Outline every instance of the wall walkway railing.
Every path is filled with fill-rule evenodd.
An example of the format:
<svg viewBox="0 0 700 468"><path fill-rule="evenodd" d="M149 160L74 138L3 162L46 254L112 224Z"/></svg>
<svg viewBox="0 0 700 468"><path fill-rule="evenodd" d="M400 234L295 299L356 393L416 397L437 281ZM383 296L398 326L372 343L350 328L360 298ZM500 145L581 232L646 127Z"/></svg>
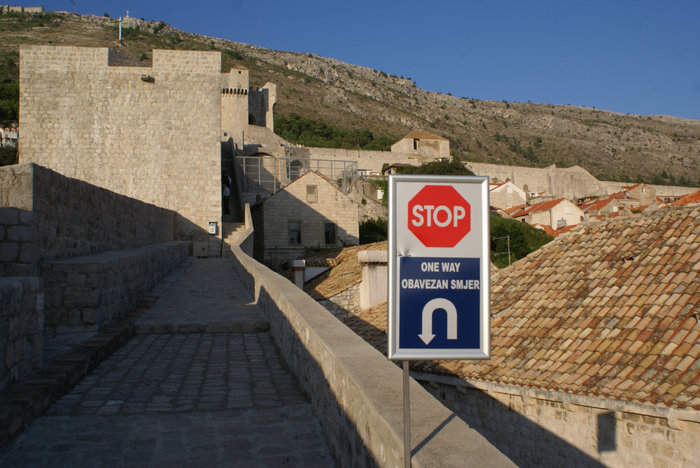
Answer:
<svg viewBox="0 0 700 468"><path fill-rule="evenodd" d="M345 193L349 192L351 180L358 177L358 162L348 160L292 158L281 158L266 156L235 156L235 163L240 167L243 177L242 192L263 192L274 193L306 173L312 171L319 173L335 184Z"/></svg>

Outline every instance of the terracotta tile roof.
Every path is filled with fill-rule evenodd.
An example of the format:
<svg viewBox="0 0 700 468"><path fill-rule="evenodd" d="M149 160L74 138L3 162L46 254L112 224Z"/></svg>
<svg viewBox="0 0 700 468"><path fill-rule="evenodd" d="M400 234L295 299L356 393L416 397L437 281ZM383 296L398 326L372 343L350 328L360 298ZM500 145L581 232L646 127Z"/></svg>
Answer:
<svg viewBox="0 0 700 468"><path fill-rule="evenodd" d="M647 216L624 217L605 222L584 224L509 267L492 275L492 358L484 361L416 361L416 367L429 372L454 374L470 380L479 380L672 407L700 409L700 232L700 206L661 210ZM386 350L386 303L346 321L378 349Z"/></svg>
<svg viewBox="0 0 700 468"><path fill-rule="evenodd" d="M529 214L542 211L546 211L556 206L560 203L566 199L564 198L558 198L558 199L546 201L538 203L531 205L521 205L518 210L514 211L508 212L512 217L516 217L525 216Z"/></svg>
<svg viewBox="0 0 700 468"><path fill-rule="evenodd" d="M678 200L669 204L672 206L680 206L689 204L694 203L700 203L700 190L692 193L684 196Z"/></svg>
<svg viewBox="0 0 700 468"><path fill-rule="evenodd" d="M556 237L569 231L578 225L569 225L555 230L548 225L536 224L532 226L543 230L550 236Z"/></svg>
<svg viewBox="0 0 700 468"><path fill-rule="evenodd" d="M448 140L445 138L426 131L422 130L413 130L401 139L427 139Z"/></svg>
<svg viewBox="0 0 700 468"><path fill-rule="evenodd" d="M327 265L331 266L331 269L314 278L305 284L304 290L316 300L321 300L329 298L339 293L348 289L352 286L361 282L361 267L358 261L358 252L366 250L387 250L388 246L387 241L373 243L343 248L342 250L333 252L333 256L328 258L320 257L308 257L312 262L316 262L318 258L324 258ZM329 255L327 252L322 255Z"/></svg>
<svg viewBox="0 0 700 468"><path fill-rule="evenodd" d="M605 198L600 198L591 200L580 205L579 206L580 209L585 212L591 211L596 211L600 210L610 203L616 198L612 197L607 197Z"/></svg>
<svg viewBox="0 0 700 468"><path fill-rule="evenodd" d="M507 215L513 216L513 214L522 210L526 209L529 205L525 204L521 205L519 205L507 208L503 210Z"/></svg>

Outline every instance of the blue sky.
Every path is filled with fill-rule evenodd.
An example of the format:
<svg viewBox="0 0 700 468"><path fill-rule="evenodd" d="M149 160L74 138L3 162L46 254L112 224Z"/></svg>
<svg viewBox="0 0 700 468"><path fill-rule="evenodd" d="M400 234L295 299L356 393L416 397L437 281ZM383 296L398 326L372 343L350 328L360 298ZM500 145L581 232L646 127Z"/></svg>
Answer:
<svg viewBox="0 0 700 468"><path fill-rule="evenodd" d="M663 114L700 120L700 0L633 1L599 0L464 0L400 1L378 0L266 0L134 1L38 0L6 2L13 5L42 6L47 10L62 10L116 17L124 15L151 20L161 20L183 30L285 51L308 52L414 79L421 89L480 99L579 105L632 114Z"/></svg>

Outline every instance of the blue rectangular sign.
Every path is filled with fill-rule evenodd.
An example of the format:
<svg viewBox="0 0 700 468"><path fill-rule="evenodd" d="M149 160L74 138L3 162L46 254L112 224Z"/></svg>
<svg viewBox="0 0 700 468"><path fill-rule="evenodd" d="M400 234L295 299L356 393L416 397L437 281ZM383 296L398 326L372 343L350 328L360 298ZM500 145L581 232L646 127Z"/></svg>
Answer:
<svg viewBox="0 0 700 468"><path fill-rule="evenodd" d="M402 305L399 317L399 344L400 348L425 349L447 349L480 348L480 258L406 257L401 257L400 262L399 300Z"/></svg>

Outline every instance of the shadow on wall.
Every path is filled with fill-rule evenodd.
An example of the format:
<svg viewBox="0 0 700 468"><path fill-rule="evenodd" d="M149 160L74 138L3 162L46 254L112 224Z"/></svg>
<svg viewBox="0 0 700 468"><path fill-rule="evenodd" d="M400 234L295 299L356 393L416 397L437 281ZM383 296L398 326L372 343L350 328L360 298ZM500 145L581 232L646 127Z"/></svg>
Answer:
<svg viewBox="0 0 700 468"><path fill-rule="evenodd" d="M308 395L313 395L312 402L323 428L324 435L332 454L339 466L354 466L375 467L379 465L358 434L354 423L342 409L343 405L336 397L329 384L321 366L299 339L292 325L265 288L261 286L256 304L268 318L275 342L287 364L292 370L304 392ZM246 269L237 265L236 272L240 280L251 293L255 290L255 279Z"/></svg>
<svg viewBox="0 0 700 468"><path fill-rule="evenodd" d="M300 199L291 193L283 190L278 192L264 202L251 207L255 232L255 259L263 263L279 264L292 260L303 258L306 249L331 249L359 244L359 234L349 232L342 226L348 227L353 220L341 214L347 210L353 210L357 214L358 206L349 198L344 196L329 203L319 194L317 200L311 202ZM266 232L266 225L273 232ZM355 216L355 223L359 219Z"/></svg>
<svg viewBox="0 0 700 468"><path fill-rule="evenodd" d="M492 397L482 390L468 388L458 403L446 396L444 390L429 383L423 383L424 387L471 427L477 431L511 460L522 467L559 466L600 467L606 466L550 431L534 423L527 418ZM343 320L347 326L362 336L381 352L386 354L387 346L387 336L385 331L378 328L356 316L351 315ZM615 416L609 413L598 416L598 447L600 452L615 450ZM450 371L437 364L430 366L436 374L455 376Z"/></svg>

